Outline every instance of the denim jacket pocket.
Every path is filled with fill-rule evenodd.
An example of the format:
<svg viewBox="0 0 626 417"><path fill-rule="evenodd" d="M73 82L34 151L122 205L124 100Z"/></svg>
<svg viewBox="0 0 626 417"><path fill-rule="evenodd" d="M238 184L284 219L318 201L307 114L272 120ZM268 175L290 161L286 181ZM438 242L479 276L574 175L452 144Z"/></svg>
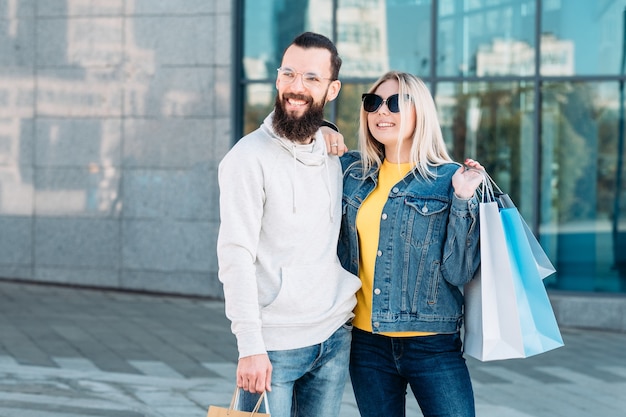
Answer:
<svg viewBox="0 0 626 417"><path fill-rule="evenodd" d="M439 199L409 196L405 196L405 205L411 208L408 212L405 220L407 235L413 246L420 247L424 245L428 245L432 242L442 238L440 231L441 225L445 223L449 212L450 202Z"/></svg>
<svg viewBox="0 0 626 417"><path fill-rule="evenodd" d="M441 212L445 210L449 207L450 203L439 199L408 196L405 199L405 204L414 208L420 214L424 216L431 216Z"/></svg>

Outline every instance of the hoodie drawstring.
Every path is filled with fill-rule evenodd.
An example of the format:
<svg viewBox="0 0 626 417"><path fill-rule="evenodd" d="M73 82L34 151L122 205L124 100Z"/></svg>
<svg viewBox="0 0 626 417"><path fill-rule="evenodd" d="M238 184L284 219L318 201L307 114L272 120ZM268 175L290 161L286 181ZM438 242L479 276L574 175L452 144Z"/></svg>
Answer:
<svg viewBox="0 0 626 417"><path fill-rule="evenodd" d="M334 201L331 189L331 184L330 171L328 165L328 155L324 146L324 155L323 162L326 174L326 188L329 199L329 215L331 223L334 222ZM297 176L297 168L298 162L296 154L296 145L292 144L290 148L291 153L293 157L293 174L295 179ZM297 210L297 203L296 205L297 197L296 192L295 181L292 181L292 199L293 197L292 208L294 215Z"/></svg>
<svg viewBox="0 0 626 417"><path fill-rule="evenodd" d="M291 152L292 150L293 160L293 171L294 179L297 178L297 163L296 150L296 146L292 144ZM295 181L291 181L292 188L293 208L293 212L295 215L296 211L296 192Z"/></svg>
<svg viewBox="0 0 626 417"><path fill-rule="evenodd" d="M329 198L330 203L329 204L329 208L330 220L332 224L334 221L334 202L331 190L331 181L329 169L328 164L328 156L326 152L327 151L324 152L325 156L324 163L326 174L327 186L327 190Z"/></svg>

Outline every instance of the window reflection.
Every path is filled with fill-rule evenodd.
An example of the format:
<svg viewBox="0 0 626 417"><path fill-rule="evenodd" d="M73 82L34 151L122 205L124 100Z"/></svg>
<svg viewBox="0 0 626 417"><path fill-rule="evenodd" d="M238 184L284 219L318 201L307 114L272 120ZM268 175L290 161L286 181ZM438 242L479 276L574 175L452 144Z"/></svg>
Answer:
<svg viewBox="0 0 626 417"><path fill-rule="evenodd" d="M342 71L342 77L370 78L374 79L391 69L410 72L420 76L429 74L430 66L430 56L431 0L339 0L337 8L337 47L344 60Z"/></svg>
<svg viewBox="0 0 626 417"><path fill-rule="evenodd" d="M557 279L553 284L560 288L594 291L615 291L626 290L625 256L626 252L626 188L623 181L619 184L618 178L624 174L623 166L618 170L625 154L619 154L619 141L623 141L618 131L618 116L619 104L617 83L548 83L543 87L542 126L542 173L541 214L545 238L552 234L552 238L548 243L553 256L557 259Z"/></svg>
<svg viewBox="0 0 626 417"><path fill-rule="evenodd" d="M336 44L344 62L341 73L342 77L376 78L391 68L408 71L420 75L429 74L431 50L430 52L431 0L338 0L336 14ZM279 66L283 49L298 34L307 30L317 31L332 38L333 28L332 0L297 0L286 2L271 0L261 0L245 4L246 22L251 22L245 27L243 64L245 78L252 80L268 80L273 78L273 70Z"/></svg>
<svg viewBox="0 0 626 417"><path fill-rule="evenodd" d="M332 0L291 0L287 1L271 0L245 1L245 20L247 24L244 29L244 48L243 65L245 78L252 80L270 80L275 78L275 70L279 67L284 49L297 35L305 31L314 31L332 38Z"/></svg>
<svg viewBox="0 0 626 417"><path fill-rule="evenodd" d="M512 0L478 1L440 0L438 10L437 73L442 76L499 75L529 75L534 72L536 43L534 34L535 0Z"/></svg>
<svg viewBox="0 0 626 417"><path fill-rule="evenodd" d="M450 148L454 160L461 161L468 157L480 160L500 188L509 194L529 224L532 224L533 168L532 164L533 142L532 138L533 96L532 86L522 82L504 83L483 82L479 83L442 83L438 85L436 100L443 132Z"/></svg>
<svg viewBox="0 0 626 417"><path fill-rule="evenodd" d="M542 52L541 75L561 75L554 72L554 65L569 65L568 60L572 60L572 74L582 75L595 74L617 74L619 71L621 55L617 45L621 44L623 12L625 6L623 1L574 1L551 0L542 2L541 31L542 35L541 46Z"/></svg>
<svg viewBox="0 0 626 417"><path fill-rule="evenodd" d="M358 145L358 137L359 117L361 105L361 95L369 90L373 83L366 83L362 84L344 84L337 100L337 118L336 123L343 135L346 145L352 150L357 149Z"/></svg>
<svg viewBox="0 0 626 417"><path fill-rule="evenodd" d="M244 128L245 134L252 132L260 126L269 113L273 110L276 93L275 84L249 84L245 90L245 99L246 107L245 111Z"/></svg>
<svg viewBox="0 0 626 417"><path fill-rule="evenodd" d="M124 155L122 150L123 131L131 126L135 117L164 118L206 114L214 101L207 93L207 79L215 78L202 65L208 62L204 51L209 32L203 19L189 16L134 18L135 2L99 2L76 0L64 2L65 6L42 4L37 13L42 19L22 19L15 14L20 2L12 1L0 17L11 20L10 26L0 25L0 49L4 65L0 85L0 183L0 210L3 214L18 215L37 215L119 216L122 211L120 192L123 165L134 168L163 163L164 158L151 160L146 155L161 154L167 145L154 141L147 131L133 130L133 136L125 138ZM153 30L159 24L181 25L196 43L180 52L165 40L171 37L167 31ZM20 48L34 52L28 63ZM31 47L36 39L40 45L35 52ZM201 158L194 155L187 159L195 161ZM178 68L167 67L173 63L179 64ZM185 64L190 69L183 74Z"/></svg>

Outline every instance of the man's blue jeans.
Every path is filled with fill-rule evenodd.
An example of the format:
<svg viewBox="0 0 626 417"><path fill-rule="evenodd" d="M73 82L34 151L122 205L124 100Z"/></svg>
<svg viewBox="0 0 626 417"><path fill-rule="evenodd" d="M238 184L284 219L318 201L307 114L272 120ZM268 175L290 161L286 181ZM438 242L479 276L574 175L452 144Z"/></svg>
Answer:
<svg viewBox="0 0 626 417"><path fill-rule="evenodd" d="M459 333L412 337L390 337L369 333L355 328L353 332L350 368L350 374L355 396L361 417L404 417L406 413L406 393L408 384L411 388L425 417L475 417L474 397L470 376L461 349L462 344Z"/></svg>
<svg viewBox="0 0 626 417"><path fill-rule="evenodd" d="M348 375L348 368L352 326L344 325L323 343L303 348L283 351L274 351L268 352L272 367L272 391L267 393L271 417L334 417L338 416ZM241 410L249 411L253 409L259 396L242 390L240 400ZM265 412L263 405L260 411Z"/></svg>

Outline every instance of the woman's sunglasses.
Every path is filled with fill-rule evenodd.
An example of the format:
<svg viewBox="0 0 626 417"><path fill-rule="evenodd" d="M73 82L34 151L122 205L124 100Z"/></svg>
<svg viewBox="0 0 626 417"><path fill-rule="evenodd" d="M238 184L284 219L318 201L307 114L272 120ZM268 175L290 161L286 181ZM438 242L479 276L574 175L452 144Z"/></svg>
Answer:
<svg viewBox="0 0 626 417"><path fill-rule="evenodd" d="M363 109L367 112L376 112L385 102L390 112L395 113L400 112L399 101L399 94L390 95L386 100L376 94L370 93L362 94ZM404 97L408 100L410 99L408 95Z"/></svg>

